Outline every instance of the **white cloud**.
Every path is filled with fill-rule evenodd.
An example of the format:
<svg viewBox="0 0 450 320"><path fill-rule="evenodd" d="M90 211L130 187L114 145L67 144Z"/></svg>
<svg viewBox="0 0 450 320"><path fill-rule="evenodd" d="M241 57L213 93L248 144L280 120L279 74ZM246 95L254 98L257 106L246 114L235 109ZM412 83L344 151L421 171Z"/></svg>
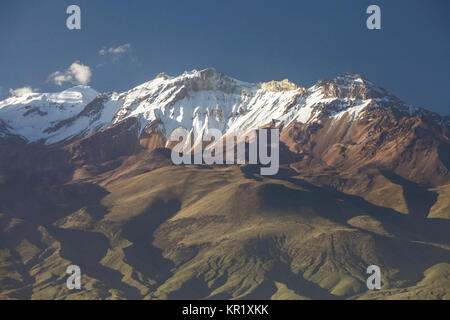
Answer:
<svg viewBox="0 0 450 320"><path fill-rule="evenodd" d="M56 85L61 86L63 83L68 82L75 84L87 85L90 81L92 74L90 67L82 64L78 61L74 61L69 67L69 68L64 71L57 71L49 75L48 80L55 83Z"/></svg>
<svg viewBox="0 0 450 320"><path fill-rule="evenodd" d="M29 86L25 86L25 87L14 89L9 89L10 94L14 96L18 97L32 93L38 91L35 89L33 89Z"/></svg>
<svg viewBox="0 0 450 320"><path fill-rule="evenodd" d="M104 55L108 54L115 55L119 55L127 52L131 50L131 44L129 43L125 43L127 44L124 44L114 48L114 47L107 48L103 47L99 52L100 55Z"/></svg>

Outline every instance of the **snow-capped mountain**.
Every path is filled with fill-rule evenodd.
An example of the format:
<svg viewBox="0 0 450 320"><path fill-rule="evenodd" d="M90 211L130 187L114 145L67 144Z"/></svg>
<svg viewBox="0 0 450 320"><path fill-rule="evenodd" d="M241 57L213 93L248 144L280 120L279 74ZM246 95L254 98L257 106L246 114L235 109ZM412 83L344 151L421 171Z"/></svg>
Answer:
<svg viewBox="0 0 450 320"><path fill-rule="evenodd" d="M0 102L0 118L4 126L4 130L0 131L0 135L13 134L19 135L25 137L29 142L41 139L47 139L52 137L50 130L53 125L72 117L77 116L99 93L90 87L84 86L77 86L60 92L54 93L31 93L17 97L13 96ZM69 136L79 133L76 128L67 127L63 136Z"/></svg>
<svg viewBox="0 0 450 320"><path fill-rule="evenodd" d="M154 79L123 93L99 93L90 88L78 86L59 93L45 94L34 93L0 101L0 236L4 263L0 263L0 297L16 298L26 294L34 298L51 297L57 298L78 297L66 289L64 274L68 264L75 263L84 270L88 283L82 297L165 299L186 296L204 299L246 297L272 298L287 293L276 288L280 283L289 284L289 291L296 290L296 297L317 297L328 299L333 295L359 299L367 284L360 279L370 264L382 266L386 286L404 292L414 281L406 280L412 275L418 280L429 273L443 275L426 288L429 278L419 281L414 289L440 299L449 291L439 290L448 273L449 247L450 143L449 118L421 109L410 107L394 96L358 75L347 73L330 80L320 80L310 88L303 88L286 80L251 84L232 79L212 68L172 77L161 74ZM268 126L279 128L279 169L276 175L261 176L260 164L175 164L172 160L174 142L168 138L172 130L180 126L198 133L216 127L226 134ZM249 286L248 277L259 279ZM257 270L259 274L248 274L249 270Z"/></svg>
<svg viewBox="0 0 450 320"><path fill-rule="evenodd" d="M287 80L251 84L228 77L212 68L206 70L186 72L174 78L161 73L154 79L123 93L110 92L101 94L87 86L77 86L58 93L32 93L19 97L11 97L0 102L0 136L17 135L24 137L29 142L42 141L47 145L77 137L83 137L110 126L128 118L138 118L140 125L140 132L157 123L162 124L161 129L167 138L174 129L181 126L189 130L199 133L209 128L217 128L225 134L237 130L243 132L270 124L285 127L294 120L300 123L312 123L324 118L340 119L343 115L349 115L351 122L371 107L395 106L398 110L412 114L420 112L433 117L440 121L445 121L438 115L424 110L409 107L392 95L356 74L346 73L330 81L321 80L308 89L299 86Z"/></svg>

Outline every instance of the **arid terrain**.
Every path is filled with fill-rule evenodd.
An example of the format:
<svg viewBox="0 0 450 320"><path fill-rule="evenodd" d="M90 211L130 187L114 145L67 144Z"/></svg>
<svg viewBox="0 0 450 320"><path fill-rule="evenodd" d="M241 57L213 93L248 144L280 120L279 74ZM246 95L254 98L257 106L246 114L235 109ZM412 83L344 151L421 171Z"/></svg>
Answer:
<svg viewBox="0 0 450 320"><path fill-rule="evenodd" d="M76 87L59 94L58 98L34 93L20 99L10 98L0 102L0 299L450 299L450 117L412 107L358 75L348 73L331 80L320 80L312 88L303 88L286 80L249 84L228 77L212 68L171 78L164 74L125 93L99 93L88 87ZM209 128L218 128L225 135L236 129L247 130L271 127L280 129L280 169L275 176L262 176L257 165L172 165L169 133L179 125L200 134ZM66 269L71 263L81 267L82 290L68 290ZM366 269L370 264L381 267L382 285L380 290L368 290Z"/></svg>

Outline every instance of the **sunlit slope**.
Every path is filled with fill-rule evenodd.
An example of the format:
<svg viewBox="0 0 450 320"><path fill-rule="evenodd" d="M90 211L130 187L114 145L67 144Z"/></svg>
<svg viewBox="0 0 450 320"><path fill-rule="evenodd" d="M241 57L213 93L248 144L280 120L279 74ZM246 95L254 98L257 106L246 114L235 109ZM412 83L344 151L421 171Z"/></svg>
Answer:
<svg viewBox="0 0 450 320"><path fill-rule="evenodd" d="M81 275L84 289L79 291L69 291L66 286L66 268L72 263L61 256L61 243L55 240L44 227L30 224L22 220L8 217L4 214L0 214L0 289L0 299L86 299L114 297L114 291L111 287L111 283L102 281L86 274ZM78 244L85 245L83 239L79 239Z"/></svg>
<svg viewBox="0 0 450 320"><path fill-rule="evenodd" d="M435 218L450 219L450 205L449 201L450 197L450 183L449 185L445 185L434 189L432 190L438 194L438 196L436 202L430 210L429 217L431 218Z"/></svg>
<svg viewBox="0 0 450 320"><path fill-rule="evenodd" d="M404 298L425 297L429 299L446 298L450 255L447 231L449 226L446 219L420 219L397 211L372 204L363 199L311 185L288 170L282 170L276 178L261 177L250 167L169 166L103 185L102 197L97 204L90 202L42 227L31 225L37 236L20 245L19 239L8 243L1 253L10 264L1 264L2 296L10 298L18 297L10 291L12 287L23 286L31 298L60 298L233 299L287 299ZM83 275L83 291L69 292L65 287L65 268L70 264L80 265ZM381 266L383 286L379 292L368 292L366 285L366 267L373 264ZM13 270L23 270L22 284L9 285ZM2 219L2 237L15 238L8 228L11 222ZM48 233L48 244L42 244L39 239L44 231ZM33 259L26 261L17 255L19 249ZM23 267L11 267L11 262Z"/></svg>
<svg viewBox="0 0 450 320"><path fill-rule="evenodd" d="M245 168L243 173L239 168L167 167L106 186L109 193L101 202L109 211L98 224L97 229L105 229L111 240L121 243L122 250L112 250L111 255L122 256L119 269L130 265L136 275L129 278L151 288L141 293L150 298L270 298L284 285L296 295L313 298L344 298L365 291L366 267L371 264L378 264L384 271L384 288L408 285L409 281L419 279L424 271L436 263L449 261L448 249L438 236L427 240L430 230L412 235L410 227L415 225L400 213L373 205L359 198L330 192L315 187L293 177L283 176L279 179L262 178ZM370 222L354 222L369 217ZM153 253L147 256L143 252Z"/></svg>

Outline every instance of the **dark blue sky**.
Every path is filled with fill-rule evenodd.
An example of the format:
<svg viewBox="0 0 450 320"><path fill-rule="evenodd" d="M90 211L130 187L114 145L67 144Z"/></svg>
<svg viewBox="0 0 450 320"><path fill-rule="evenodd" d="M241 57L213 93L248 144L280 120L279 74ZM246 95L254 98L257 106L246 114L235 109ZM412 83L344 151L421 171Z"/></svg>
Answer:
<svg viewBox="0 0 450 320"><path fill-rule="evenodd" d="M321 78L329 79L347 71L359 73L411 104L424 107L442 114L449 114L450 38L450 0L399 1L349 0L282 1L208 0L150 1L80 0L34 1L0 0L0 87L4 98L10 88L29 86L44 91L53 91L72 86L69 82L60 87L46 80L54 71L62 71L75 61L90 67L93 74L89 85L100 91L122 91L149 80L162 71L170 75L178 75L184 71L212 66L230 76L249 82L288 79L304 86L310 86ZM66 29L66 7L74 3L81 7L82 29L77 32ZM381 7L382 30L368 30L366 26L366 7L374 3ZM131 50L119 56L110 54L100 56L99 49L117 47L127 43L131 44Z"/></svg>

